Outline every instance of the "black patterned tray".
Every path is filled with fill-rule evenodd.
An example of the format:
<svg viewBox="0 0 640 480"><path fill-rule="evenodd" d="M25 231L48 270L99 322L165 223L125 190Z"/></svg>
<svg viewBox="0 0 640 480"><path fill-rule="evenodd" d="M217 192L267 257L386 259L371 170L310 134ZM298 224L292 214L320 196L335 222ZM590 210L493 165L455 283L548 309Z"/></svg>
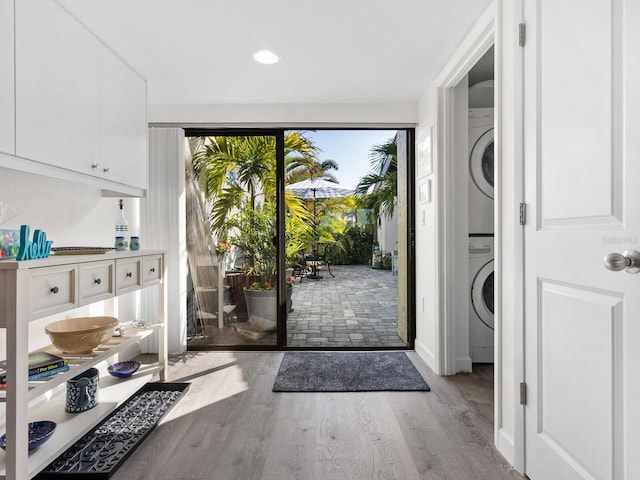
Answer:
<svg viewBox="0 0 640 480"><path fill-rule="evenodd" d="M163 415L179 400L190 384L186 383L172 383L152 382L143 386L101 423L75 443L40 473L35 480L54 479L93 480L108 479L156 426Z"/></svg>
<svg viewBox="0 0 640 480"><path fill-rule="evenodd" d="M104 254L115 250L115 247L99 247L77 246L69 246L67 247L52 247L51 250L55 255L81 255L100 254Z"/></svg>

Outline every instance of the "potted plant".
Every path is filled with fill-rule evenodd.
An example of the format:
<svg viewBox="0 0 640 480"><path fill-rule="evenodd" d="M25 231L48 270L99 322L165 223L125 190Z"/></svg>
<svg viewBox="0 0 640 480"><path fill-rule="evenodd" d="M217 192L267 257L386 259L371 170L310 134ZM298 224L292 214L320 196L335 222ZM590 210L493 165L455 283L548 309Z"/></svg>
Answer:
<svg viewBox="0 0 640 480"><path fill-rule="evenodd" d="M254 316L274 322L277 318L277 269L276 265L277 251L274 243L275 231L275 205L269 201L254 209L244 209L229 220L230 242L238 248L242 255L246 274L250 282L244 289L244 295L249 319ZM293 281L289 276L287 282L287 310L291 311L291 297Z"/></svg>

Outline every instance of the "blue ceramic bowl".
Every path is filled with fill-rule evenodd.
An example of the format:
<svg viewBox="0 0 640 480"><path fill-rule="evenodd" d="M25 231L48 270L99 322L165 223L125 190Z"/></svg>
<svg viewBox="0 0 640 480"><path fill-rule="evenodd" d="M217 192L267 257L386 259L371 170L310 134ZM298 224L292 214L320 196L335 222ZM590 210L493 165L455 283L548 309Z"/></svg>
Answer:
<svg viewBox="0 0 640 480"><path fill-rule="evenodd" d="M108 372L113 376L121 378L129 377L138 370L141 365L141 362L134 360L130 360L128 361L118 362L108 366Z"/></svg>
<svg viewBox="0 0 640 480"><path fill-rule="evenodd" d="M48 440L56 429L56 423L52 421L36 421L28 424L29 448L30 451L36 449ZM6 434L3 434L0 438L0 448L6 449Z"/></svg>

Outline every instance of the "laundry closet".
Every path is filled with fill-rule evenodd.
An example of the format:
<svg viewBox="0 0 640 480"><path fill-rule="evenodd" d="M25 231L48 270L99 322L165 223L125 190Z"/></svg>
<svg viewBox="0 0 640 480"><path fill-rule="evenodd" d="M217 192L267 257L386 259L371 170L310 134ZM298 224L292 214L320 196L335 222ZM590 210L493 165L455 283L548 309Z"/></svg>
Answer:
<svg viewBox="0 0 640 480"><path fill-rule="evenodd" d="M470 71L468 75L468 202L468 239L469 285L468 291L469 307L469 353L473 363L493 363L494 359L494 136L494 71L493 48L491 48Z"/></svg>

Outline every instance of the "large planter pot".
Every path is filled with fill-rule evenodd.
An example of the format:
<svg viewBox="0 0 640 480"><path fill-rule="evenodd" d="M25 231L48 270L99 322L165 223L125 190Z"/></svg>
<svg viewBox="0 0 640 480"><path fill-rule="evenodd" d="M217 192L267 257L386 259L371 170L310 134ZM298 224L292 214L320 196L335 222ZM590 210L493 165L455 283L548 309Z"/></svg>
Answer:
<svg viewBox="0 0 640 480"><path fill-rule="evenodd" d="M277 290L252 290L245 288L244 292L247 309L248 318L250 319L254 315L261 318L275 322L277 319ZM291 311L291 302L292 288L288 288L286 297L287 307L287 312Z"/></svg>

